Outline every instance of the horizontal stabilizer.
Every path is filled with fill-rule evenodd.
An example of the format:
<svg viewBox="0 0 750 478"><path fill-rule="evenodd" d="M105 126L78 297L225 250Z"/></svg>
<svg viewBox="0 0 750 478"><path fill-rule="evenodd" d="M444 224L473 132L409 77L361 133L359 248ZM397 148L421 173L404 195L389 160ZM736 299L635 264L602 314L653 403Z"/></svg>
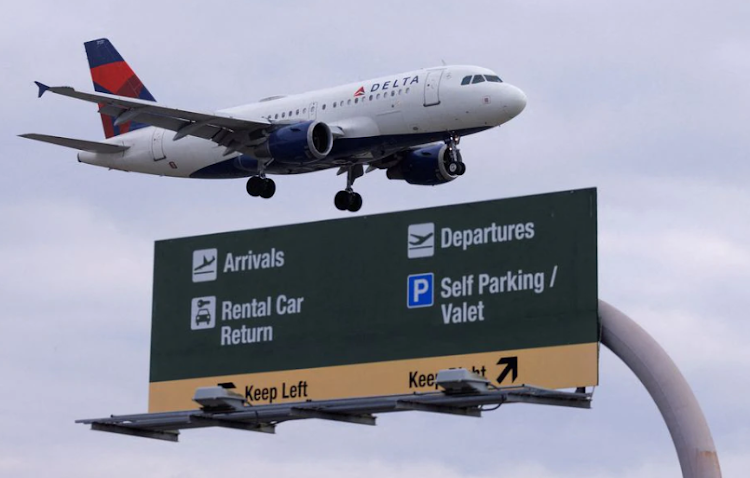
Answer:
<svg viewBox="0 0 750 478"><path fill-rule="evenodd" d="M115 119L112 124L132 121L176 132L172 140L177 140L188 135L210 140L227 147L234 143L243 143L243 138L247 138L273 125L268 118L244 118L221 112L201 112L169 107L146 100L100 93L91 93L81 92L67 86L48 86L41 83L37 85L41 93L48 92L98 104L100 113Z"/></svg>
<svg viewBox="0 0 750 478"><path fill-rule="evenodd" d="M48 90L49 90L49 86L37 81L33 82L38 86L38 97L41 98L44 93Z"/></svg>
<svg viewBox="0 0 750 478"><path fill-rule="evenodd" d="M117 145L113 144L90 141L54 136L38 134L21 134L20 137L44 142L75 149L95 153L117 153L127 150L128 146Z"/></svg>

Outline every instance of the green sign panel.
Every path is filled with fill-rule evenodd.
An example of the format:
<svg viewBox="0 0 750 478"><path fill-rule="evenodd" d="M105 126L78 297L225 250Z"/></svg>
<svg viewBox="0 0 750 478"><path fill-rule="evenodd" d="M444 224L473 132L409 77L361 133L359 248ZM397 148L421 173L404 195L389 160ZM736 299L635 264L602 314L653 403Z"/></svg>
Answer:
<svg viewBox="0 0 750 478"><path fill-rule="evenodd" d="M150 406L152 411L190 408L194 388L232 380L251 403L359 396L434 390L434 374L441 368L467 366L502 386L524 383L557 388L595 385L598 377L596 190L581 190L312 223L158 241L155 250Z"/></svg>

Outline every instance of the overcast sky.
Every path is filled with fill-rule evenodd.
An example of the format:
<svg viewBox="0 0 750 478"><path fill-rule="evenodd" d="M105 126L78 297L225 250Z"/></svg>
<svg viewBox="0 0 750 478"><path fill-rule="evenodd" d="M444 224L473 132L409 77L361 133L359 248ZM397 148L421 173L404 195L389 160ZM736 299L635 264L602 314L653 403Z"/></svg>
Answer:
<svg viewBox="0 0 750 478"><path fill-rule="evenodd" d="M97 140L104 136L94 106L52 95L37 100L34 80L92 90L82 42L108 36L158 100L170 106L208 110L250 102L274 94L294 93L447 62L486 66L528 94L527 110L506 125L461 141L468 174L439 188L415 187L374 172L356 182L367 214L596 186L599 194L599 295L634 318L666 348L694 390L711 427L725 476L745 476L750 468L750 347L750 293L750 134L750 4L746 1L633 1L627 2L536 1L446 2L367 2L45 1L5 2L0 23L0 162L0 305L0 476L25 477L213 477L231 473L256 476L365 477L679 477L680 470L670 437L652 400L629 370L604 348L592 411L522 405L506 406L480 420L415 413L380 416L377 428L311 421L281 425L275 436L224 430L187 431L177 444L93 432L73 420L147 410L153 242L158 239L341 217L332 199L345 182L332 171L277 179L277 194L270 202L247 197L243 180L209 181L162 178L106 170L76 163L74 151L17 138L16 134L34 132Z"/></svg>

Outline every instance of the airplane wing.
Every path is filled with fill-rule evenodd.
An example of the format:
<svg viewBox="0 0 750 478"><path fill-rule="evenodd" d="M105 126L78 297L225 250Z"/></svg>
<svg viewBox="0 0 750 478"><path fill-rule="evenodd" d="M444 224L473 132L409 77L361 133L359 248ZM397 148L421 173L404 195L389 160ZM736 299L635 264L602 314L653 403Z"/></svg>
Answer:
<svg viewBox="0 0 750 478"><path fill-rule="evenodd" d="M71 87L63 86L51 87L35 81L39 89L39 98L47 91L60 95L98 104L100 113L114 117L116 126L131 120L177 132L173 140L178 140L189 135L211 140L227 148L227 154L237 151L242 151L244 145L255 136L262 138L260 132L272 124L264 119L246 119L220 113L209 113L186 110L164 106L148 101L105 94L80 92Z"/></svg>

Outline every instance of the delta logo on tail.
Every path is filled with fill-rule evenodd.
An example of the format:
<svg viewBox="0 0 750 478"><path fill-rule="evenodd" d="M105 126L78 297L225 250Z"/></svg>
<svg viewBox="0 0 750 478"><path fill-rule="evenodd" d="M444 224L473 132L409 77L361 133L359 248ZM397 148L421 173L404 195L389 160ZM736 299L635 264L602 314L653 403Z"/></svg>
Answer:
<svg viewBox="0 0 750 478"><path fill-rule="evenodd" d="M89 64L94 90L101 93L145 100L155 102L156 100L109 40L105 39L99 39L84 43ZM131 131L145 127L149 125L131 121L120 121L105 113L101 113L102 125L107 139Z"/></svg>
<svg viewBox="0 0 750 478"><path fill-rule="evenodd" d="M363 86L362 86L355 92L354 97L364 96L365 95L365 91Z"/></svg>

